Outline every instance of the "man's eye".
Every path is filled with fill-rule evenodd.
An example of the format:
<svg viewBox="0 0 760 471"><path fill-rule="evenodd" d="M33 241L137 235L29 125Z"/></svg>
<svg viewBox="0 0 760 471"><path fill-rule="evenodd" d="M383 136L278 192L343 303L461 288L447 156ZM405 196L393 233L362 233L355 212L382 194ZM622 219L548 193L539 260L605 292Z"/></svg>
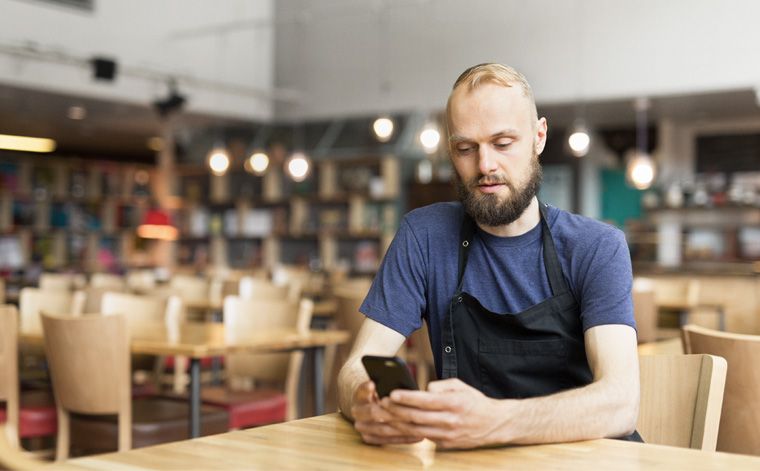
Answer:
<svg viewBox="0 0 760 471"><path fill-rule="evenodd" d="M502 141L495 143L496 148L497 147L503 149L507 148L513 143L510 141L506 142Z"/></svg>
<svg viewBox="0 0 760 471"><path fill-rule="evenodd" d="M473 149L473 147L469 146L458 146L457 148L457 152L461 154L466 154L472 151Z"/></svg>

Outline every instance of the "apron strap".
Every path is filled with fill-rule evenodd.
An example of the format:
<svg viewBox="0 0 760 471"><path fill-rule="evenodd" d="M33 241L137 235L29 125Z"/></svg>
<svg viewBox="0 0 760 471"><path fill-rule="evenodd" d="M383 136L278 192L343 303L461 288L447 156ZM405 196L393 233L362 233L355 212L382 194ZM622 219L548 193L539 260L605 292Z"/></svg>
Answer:
<svg viewBox="0 0 760 471"><path fill-rule="evenodd" d="M544 261L545 267L549 280L553 295L556 295L567 290L568 288L564 278L552 236L549 229L547 219L548 209L548 205L539 201L539 205L541 216L544 250Z"/></svg>
<svg viewBox="0 0 760 471"><path fill-rule="evenodd" d="M473 241L476 231L476 224L473 218L464 210L464 217L460 231L460 238L458 264L458 290L461 290L461 287L470 252L470 247Z"/></svg>

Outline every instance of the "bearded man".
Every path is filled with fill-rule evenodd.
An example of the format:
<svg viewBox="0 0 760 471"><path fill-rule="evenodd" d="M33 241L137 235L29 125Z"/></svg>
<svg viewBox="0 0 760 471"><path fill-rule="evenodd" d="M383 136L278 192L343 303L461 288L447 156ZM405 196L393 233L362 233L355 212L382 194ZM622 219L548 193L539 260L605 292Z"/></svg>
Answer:
<svg viewBox="0 0 760 471"><path fill-rule="evenodd" d="M469 68L456 80L447 105L449 146L460 202L439 203L412 211L404 217L360 311L367 316L339 376L340 407L367 444L413 443L427 438L446 448L469 448L495 444L560 442L609 437L641 440L634 430L638 415L639 377L630 256L623 233L613 226L538 202L537 196L542 177L539 157L547 141L547 120L539 119L530 85L520 73L504 64L488 63ZM428 325L439 380L431 382L426 391L396 390L380 400L360 361L363 355L394 355L412 332L424 324Z"/></svg>

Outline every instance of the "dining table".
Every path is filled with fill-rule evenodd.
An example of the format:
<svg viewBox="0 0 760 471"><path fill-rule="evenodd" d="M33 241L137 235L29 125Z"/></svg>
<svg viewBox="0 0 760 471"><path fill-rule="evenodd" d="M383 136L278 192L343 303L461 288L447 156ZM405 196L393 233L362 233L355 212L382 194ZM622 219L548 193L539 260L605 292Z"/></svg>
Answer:
<svg viewBox="0 0 760 471"><path fill-rule="evenodd" d="M235 352L266 353L300 350L311 352L312 366L312 390L315 416L324 414L324 348L329 345L338 345L349 341L350 333L344 330L319 330L311 329L304 331L294 329L266 329L248 330L244 329L226 330L221 322L187 322L174 325L158 322L142 322L130 325L130 351L134 354L140 354L174 356L179 355L188 357L190 361L189 397L190 419L190 438L200 437L201 397L201 359L212 358ZM42 332L22 332L18 335L20 342L42 345L44 340Z"/></svg>
<svg viewBox="0 0 760 471"><path fill-rule="evenodd" d="M121 452L71 459L64 463L70 469L93 470L129 469L134 470L328 470L332 471L357 470L546 470L560 469L568 471L607 470L760 470L760 457L699 450L610 439L600 439L566 443L531 445L508 445L465 450L444 450L428 439L415 444L377 446L365 444L348 420L337 412L298 420Z"/></svg>

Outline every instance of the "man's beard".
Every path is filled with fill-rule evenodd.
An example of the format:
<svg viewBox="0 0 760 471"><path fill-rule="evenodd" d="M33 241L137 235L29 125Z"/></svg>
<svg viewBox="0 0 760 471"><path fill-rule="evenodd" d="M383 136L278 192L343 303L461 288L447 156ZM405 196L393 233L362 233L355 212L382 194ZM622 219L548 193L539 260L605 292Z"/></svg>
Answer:
<svg viewBox="0 0 760 471"><path fill-rule="evenodd" d="M465 184L458 172L454 169L454 181L457 191L459 200L467 212L478 224L491 227L507 225L518 219L528 207L540 189L542 178L542 169L537 158L533 158L531 163L530 174L522 188L515 188L515 182L509 181L503 176L482 176L474 178ZM498 183L503 184L509 188L509 195L502 197L495 193L478 195L473 187L482 183Z"/></svg>

